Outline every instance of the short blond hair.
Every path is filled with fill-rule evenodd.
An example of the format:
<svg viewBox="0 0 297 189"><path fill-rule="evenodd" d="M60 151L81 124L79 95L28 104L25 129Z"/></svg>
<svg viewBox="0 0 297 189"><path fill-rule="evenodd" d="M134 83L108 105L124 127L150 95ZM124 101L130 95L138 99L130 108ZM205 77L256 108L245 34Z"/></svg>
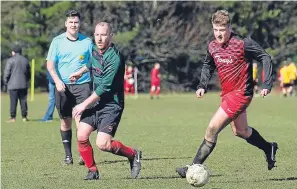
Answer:
<svg viewBox="0 0 297 189"><path fill-rule="evenodd" d="M110 34L114 32L113 31L111 24L107 22L105 22L101 21L97 23L96 27L99 26L107 26L108 28L108 30Z"/></svg>
<svg viewBox="0 0 297 189"><path fill-rule="evenodd" d="M217 24L215 25L223 26L230 25L231 23L229 15L229 12L225 10L218 10L217 12L212 15L212 24Z"/></svg>

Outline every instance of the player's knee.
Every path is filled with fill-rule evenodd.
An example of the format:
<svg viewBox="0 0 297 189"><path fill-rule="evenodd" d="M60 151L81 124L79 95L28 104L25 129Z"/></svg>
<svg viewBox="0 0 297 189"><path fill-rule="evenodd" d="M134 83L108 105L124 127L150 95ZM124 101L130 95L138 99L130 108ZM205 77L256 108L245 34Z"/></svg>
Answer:
<svg viewBox="0 0 297 189"><path fill-rule="evenodd" d="M89 137L87 134L83 133L78 130L77 133L77 140L80 141L84 141L90 138Z"/></svg>
<svg viewBox="0 0 297 189"><path fill-rule="evenodd" d="M233 130L233 134L237 137L244 138L248 138L248 129L247 128L245 129L235 129Z"/></svg>
<svg viewBox="0 0 297 189"><path fill-rule="evenodd" d="M207 141L215 142L218 134L218 128L213 124L211 122L207 128L206 132L205 139L209 140Z"/></svg>
<svg viewBox="0 0 297 189"><path fill-rule="evenodd" d="M61 119L61 130L66 130L64 131L71 129L71 120L65 119Z"/></svg>
<svg viewBox="0 0 297 189"><path fill-rule="evenodd" d="M111 151L111 145L110 141L98 140L100 141L96 141L96 144L99 149L103 151Z"/></svg>

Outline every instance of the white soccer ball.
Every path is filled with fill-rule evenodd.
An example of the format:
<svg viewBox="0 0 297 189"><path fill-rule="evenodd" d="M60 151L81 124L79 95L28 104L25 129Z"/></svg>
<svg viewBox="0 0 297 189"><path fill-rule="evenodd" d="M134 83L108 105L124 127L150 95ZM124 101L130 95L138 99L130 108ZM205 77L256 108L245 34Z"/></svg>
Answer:
<svg viewBox="0 0 297 189"><path fill-rule="evenodd" d="M205 165L199 164L194 164L190 166L189 166L186 174L186 178L187 182L193 186L198 187L199 187L203 186L209 182L209 179L210 175L208 169Z"/></svg>
<svg viewBox="0 0 297 189"><path fill-rule="evenodd" d="M133 83L134 85L134 80L135 79L131 78L128 80L128 83L132 85Z"/></svg>

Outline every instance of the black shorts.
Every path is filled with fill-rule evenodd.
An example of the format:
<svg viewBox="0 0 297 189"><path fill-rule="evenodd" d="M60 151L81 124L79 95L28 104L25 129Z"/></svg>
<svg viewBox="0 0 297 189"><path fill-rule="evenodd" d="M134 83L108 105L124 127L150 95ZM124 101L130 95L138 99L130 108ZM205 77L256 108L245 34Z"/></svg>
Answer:
<svg viewBox="0 0 297 189"><path fill-rule="evenodd" d="M91 84L89 83L86 83L82 84L68 84L64 85L66 86L65 92L58 92L56 88L55 89L55 95L56 107L58 111L58 113L61 119L69 118L72 117L72 110L74 106L81 103L90 96L91 92Z"/></svg>
<svg viewBox="0 0 297 189"><path fill-rule="evenodd" d="M106 104L100 104L100 101L99 104L94 107L85 110L82 114L80 122L82 122L88 124L94 128L95 131L97 128L97 132L103 132L110 135L111 135L113 138L115 134L118 126L120 122L123 111L123 107L122 107L117 104L112 103Z"/></svg>
<svg viewBox="0 0 297 189"><path fill-rule="evenodd" d="M294 85L291 83L284 83L283 86L283 88L288 88Z"/></svg>

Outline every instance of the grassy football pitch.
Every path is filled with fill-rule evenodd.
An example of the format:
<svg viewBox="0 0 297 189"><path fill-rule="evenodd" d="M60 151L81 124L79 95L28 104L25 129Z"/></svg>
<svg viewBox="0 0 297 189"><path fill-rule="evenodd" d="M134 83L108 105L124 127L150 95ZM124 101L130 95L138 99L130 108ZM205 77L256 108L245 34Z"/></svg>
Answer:
<svg viewBox="0 0 297 189"><path fill-rule="evenodd" d="M122 120L115 138L120 140L126 145L135 147L143 151L142 169L139 178L134 180L130 179L129 164L125 158L120 157L94 149L96 161L100 169L101 175L101 180L95 181L82 181L87 172L86 167L77 165L78 155L76 144L75 133L73 129L73 149L75 165L71 166L61 166L64 155L59 129L59 121L55 111L55 121L48 123L40 123L36 121L44 115L47 104L47 94L37 94L34 102L29 102L29 116L30 122L25 123L21 122L19 106L17 122L8 124L4 122L9 116L9 100L8 95L1 95L1 142L2 146L1 155L1 188L10 189L72 189L77 188L84 189L99 188L122 189L126 188L133 189L143 189L147 188L156 189L183 189L192 188L185 179L179 178L175 172L175 168L190 163L197 150L203 138L207 124L218 107L220 100L218 93L209 93L201 100L196 99L194 94L162 95L160 100L150 100L148 95L140 95L137 100L131 98L126 100L126 105ZM254 127L269 141L277 141L279 145L277 156L277 167L271 171L267 171L267 165L264 158L264 153L260 150L247 144L244 140L234 137L229 126L221 133L216 147L206 163L211 172L210 182L202 188L217 189L229 189L233 188L240 189L290 189L297 188L297 124L296 119L297 113L297 98L282 98L277 94L273 94L266 98L255 98L248 109L249 124ZM95 148L95 133L92 133L91 142Z"/></svg>

